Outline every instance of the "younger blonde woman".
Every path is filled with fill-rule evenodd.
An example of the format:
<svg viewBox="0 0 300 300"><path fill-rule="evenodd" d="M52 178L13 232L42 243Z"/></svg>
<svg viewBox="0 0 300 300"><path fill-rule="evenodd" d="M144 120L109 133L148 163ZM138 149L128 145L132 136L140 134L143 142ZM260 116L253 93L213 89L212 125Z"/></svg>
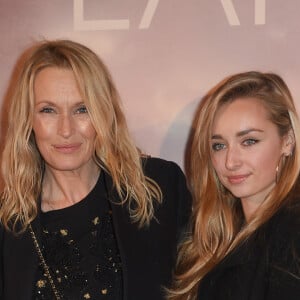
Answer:
<svg viewBox="0 0 300 300"><path fill-rule="evenodd" d="M181 247L173 287L169 292L168 299L229 300L300 300L300 188L299 174L300 164L300 132L299 121L294 103L288 88L284 82L278 75L258 72L247 72L228 77L211 90L202 102L195 117L188 169L194 202L191 234L187 238Z"/></svg>

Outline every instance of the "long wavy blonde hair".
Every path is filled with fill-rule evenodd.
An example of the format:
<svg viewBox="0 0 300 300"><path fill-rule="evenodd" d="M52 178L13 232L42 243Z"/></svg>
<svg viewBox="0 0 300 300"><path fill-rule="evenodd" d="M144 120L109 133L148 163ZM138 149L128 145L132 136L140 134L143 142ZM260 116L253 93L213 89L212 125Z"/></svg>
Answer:
<svg viewBox="0 0 300 300"><path fill-rule="evenodd" d="M187 164L189 181L194 199L193 204L192 231L181 245L175 275L173 287L169 290L168 299L185 300L196 299L199 284L205 275L239 244L250 236L256 229L273 216L286 200L288 194L295 184L299 174L300 164L300 155L299 140L300 127L294 103L289 90L285 83L278 75L258 72L247 72L228 77L211 90L202 101L195 116L192 129L190 151L188 157L190 158ZM210 154L212 126L215 114L221 106L237 98L249 97L259 99L268 111L270 120L277 126L280 136L284 136L292 130L295 136L295 145L292 155L285 158L277 183L272 192L267 197L257 212L245 226L244 217L239 199L235 198L219 181L213 168Z"/></svg>
<svg viewBox="0 0 300 300"><path fill-rule="evenodd" d="M31 221L36 217L38 209L37 200L41 192L44 167L44 162L36 145L32 127L34 104L34 95L33 88L36 75L43 69L48 67L65 68L70 70L74 73L78 86L88 110L97 135L95 142L94 161L111 175L114 185L120 197L120 203L126 202L133 222L137 222L140 226L149 224L154 214L154 201L162 202L162 195L159 186L152 180L144 175L142 167L142 161L140 152L134 144L129 134L125 118L120 106L120 99L110 74L106 67L99 57L88 48L78 43L68 40L56 40L54 41L43 41L36 44L28 50L11 98L8 119L8 129L2 157L2 174L4 182L4 190L1 198L0 221L5 228L15 230L15 225L19 224L18 228L24 230Z"/></svg>

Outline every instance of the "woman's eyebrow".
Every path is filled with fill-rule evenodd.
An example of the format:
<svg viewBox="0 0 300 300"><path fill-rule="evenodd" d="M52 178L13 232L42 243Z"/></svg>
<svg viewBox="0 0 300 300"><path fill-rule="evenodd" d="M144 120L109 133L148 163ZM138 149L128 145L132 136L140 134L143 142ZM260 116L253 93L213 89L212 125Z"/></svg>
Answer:
<svg viewBox="0 0 300 300"><path fill-rule="evenodd" d="M236 136L239 137L246 135L252 132L263 132L263 130L254 128L248 128L250 129L243 130L236 133ZM212 134L212 139L223 139L222 135L218 134L214 134L213 136Z"/></svg>

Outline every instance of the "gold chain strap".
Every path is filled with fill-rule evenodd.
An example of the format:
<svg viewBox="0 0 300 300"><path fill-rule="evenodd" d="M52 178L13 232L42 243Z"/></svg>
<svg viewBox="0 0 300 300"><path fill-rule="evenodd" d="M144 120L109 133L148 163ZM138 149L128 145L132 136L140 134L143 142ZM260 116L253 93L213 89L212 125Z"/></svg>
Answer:
<svg viewBox="0 0 300 300"><path fill-rule="evenodd" d="M47 265L43 255L37 239L32 227L30 223L29 225L29 229L34 245L39 258L42 264L44 271L49 282L53 292L56 298L56 300L60 300L62 299L56 287L50 272L48 265Z"/></svg>

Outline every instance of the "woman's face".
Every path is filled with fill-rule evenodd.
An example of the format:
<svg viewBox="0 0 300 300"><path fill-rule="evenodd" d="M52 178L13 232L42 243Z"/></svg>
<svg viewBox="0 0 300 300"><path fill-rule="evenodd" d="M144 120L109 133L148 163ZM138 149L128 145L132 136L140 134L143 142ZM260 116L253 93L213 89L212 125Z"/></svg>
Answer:
<svg viewBox="0 0 300 300"><path fill-rule="evenodd" d="M46 164L46 169L49 168L59 171L79 171L85 169L88 171L94 164L92 157L94 152L94 141L96 137L96 133L92 124L83 99L79 92L72 70L52 67L47 67L38 73L35 80L34 86L35 108L34 106L33 129L37 146Z"/></svg>
<svg viewBox="0 0 300 300"><path fill-rule="evenodd" d="M275 185L276 175L276 170L282 155L289 155L292 149L292 145L288 141L288 136L284 137L280 137L276 125L269 120L267 111L260 100L252 98L245 98L241 99L237 99L230 103L223 105L217 112L213 123L211 141L211 156L213 165L219 179L224 186L235 196L241 199L244 210L246 205L257 207L262 203L266 196Z"/></svg>

